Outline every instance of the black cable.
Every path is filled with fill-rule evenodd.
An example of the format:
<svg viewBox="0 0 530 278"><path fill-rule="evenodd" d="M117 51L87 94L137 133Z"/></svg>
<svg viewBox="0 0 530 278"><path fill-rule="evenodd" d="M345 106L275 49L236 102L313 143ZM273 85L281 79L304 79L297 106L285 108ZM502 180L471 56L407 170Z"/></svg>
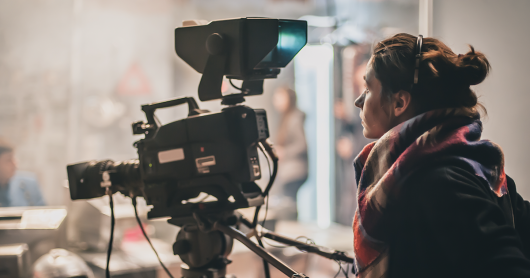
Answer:
<svg viewBox="0 0 530 278"><path fill-rule="evenodd" d="M349 267L347 263L345 269L343 269L343 272L346 278L348 278L349 277L348 270Z"/></svg>
<svg viewBox="0 0 530 278"><path fill-rule="evenodd" d="M273 245L265 240L264 239L267 238L267 235L263 237L263 241L262 240L261 236L257 236L258 243L263 247L262 241L263 242L272 247L279 248L295 247L299 249L302 253L313 253L315 252L306 250L307 246L300 244ZM325 257L333 260L339 264L339 268L338 273L334 276L335 278L342 272L346 278L350 278L348 272L350 263L345 262L345 267L346 268L342 267L342 263L341 259L333 259L334 256L330 257L325 256ZM295 241L299 241L301 239L305 239L305 244L312 245L317 248L320 248L316 244L311 238L304 236L299 236L295 238ZM252 223L250 223L246 218L241 218L241 223L250 228L252 227ZM351 270L353 274L357 273L355 265L351 263ZM336 252L332 255L343 254L342 252L335 251ZM275 238L271 240L276 241ZM317 252L317 254L324 256L322 255Z"/></svg>
<svg viewBox="0 0 530 278"><path fill-rule="evenodd" d="M268 262L264 259L263 258L263 263L265 275L265 278L270 278L270 271ZM258 243L263 249L264 247L263 243L259 236L256 236Z"/></svg>
<svg viewBox="0 0 530 278"><path fill-rule="evenodd" d="M272 174L270 164L269 157L261 145L258 144L259 148L262 152L266 158L267 163L268 167L269 175L269 183L271 178L272 178Z"/></svg>
<svg viewBox="0 0 530 278"><path fill-rule="evenodd" d="M270 189L271 188L277 174L278 163L277 159L276 159L269 155L268 154L264 149L264 147L260 141L260 144L258 144L258 147L266 157L269 168L269 181L264 192L263 191L262 196L269 198L268 197L268 193ZM255 228L257 226L258 222L258 215L261 208L261 206L257 206L255 212L253 221L252 226L251 228ZM269 157L273 162L273 170L271 175L270 171L270 166Z"/></svg>
<svg viewBox="0 0 530 278"><path fill-rule="evenodd" d="M269 174L269 182L268 187L272 182L273 180L268 157L266 153L260 144L258 144L259 149L262 151L266 158L268 164ZM270 278L270 271L268 262L264 259L263 260L264 270L265 274L265 278ZM261 206L257 206L256 209L253 222L253 228L255 229L257 225L258 221L258 216ZM268 205L269 197L265 196L267 199L265 217L262 223L263 227L267 216L268 209ZM259 245L263 248L265 248L260 236L257 235L256 238L258 242Z"/></svg>
<svg viewBox="0 0 530 278"><path fill-rule="evenodd" d="M255 210L254 216L252 224L250 228L253 229L255 229L257 226L258 222L258 218L259 212L261 208L261 204L260 206L257 206Z"/></svg>
<svg viewBox="0 0 530 278"><path fill-rule="evenodd" d="M134 207L135 217L142 232L144 236L148 242L155 254L159 262L169 277L174 278L167 268L163 263L160 258L157 252L154 247L145 231L141 221L138 214L137 209L137 204L136 197L131 197L133 206Z"/></svg>
<svg viewBox="0 0 530 278"><path fill-rule="evenodd" d="M106 278L110 278L110 271L109 267L111 254L113 247L113 243L114 231L115 223L114 206L112 194L109 187L108 189L107 187L107 192L106 192L109 197L109 203L111 215L111 230L108 247L107 253L106 270Z"/></svg>
<svg viewBox="0 0 530 278"><path fill-rule="evenodd" d="M337 278L341 271L343 271L341 264L341 262L339 261L335 261L337 262L339 266L339 270L338 271L334 277L335 278Z"/></svg>
<svg viewBox="0 0 530 278"><path fill-rule="evenodd" d="M272 174L270 165L269 158L265 151L261 145L258 145L260 150L261 150L266 158L267 163L268 167L269 175L269 183L272 178ZM265 226L265 222L267 218L269 205L269 200L270 198L267 194L266 198L267 198L265 211L265 215L261 226L263 227Z"/></svg>
<svg viewBox="0 0 530 278"><path fill-rule="evenodd" d="M267 186L264 192L263 191L263 196L267 196L275 180L277 174L278 168L278 158L274 151L271 143L267 140L263 142L261 142L258 145L263 152L263 148L264 148L268 151L265 153L269 154L270 158L273 162L273 171L271 177ZM265 144L267 145L262 145Z"/></svg>
<svg viewBox="0 0 530 278"><path fill-rule="evenodd" d="M342 266L342 262L338 260L335 260L335 262L337 262L339 266L339 269L337 273L334 277L335 278L341 273L339 272L342 272L346 278L350 277L349 276L348 273L347 269L348 271L348 265L346 265L346 269L345 270Z"/></svg>
<svg viewBox="0 0 530 278"><path fill-rule="evenodd" d="M261 237L259 238L268 245L274 247L282 248L289 247L291 247L287 245L277 246L271 244L264 239L266 239L265 237L261 238ZM247 219L243 218L241 218L241 223L245 225L246 227L250 228L252 227L252 223L250 223Z"/></svg>
<svg viewBox="0 0 530 278"><path fill-rule="evenodd" d="M239 90L242 91L242 88L236 86L232 83L232 79L229 79L229 83L230 83L233 88L234 86L234 88Z"/></svg>
<svg viewBox="0 0 530 278"><path fill-rule="evenodd" d="M263 195L267 197L265 216L261 226L264 226L267 216L268 210L268 206L269 198L268 193L274 181L277 174L278 166L278 159L276 155L272 149L272 144L266 141L264 144L268 144L269 149L271 153L266 152L264 149L265 146L260 142L258 146L265 156L267 160L269 171L270 179L265 191L264 191ZM256 228L258 214L261 207L262 206L258 206L255 213L253 223L253 228ZM309 238L304 236L301 236L296 238L297 241L300 238L305 238L307 243L315 245L314 241ZM278 248L282 248L291 247L286 245L282 246L274 245L267 242L268 245L274 247ZM270 172L270 168L271 170L269 159L273 161L274 168L272 173ZM258 242L262 247L260 238L258 235ZM296 247L298 246L293 246Z"/></svg>
<svg viewBox="0 0 530 278"><path fill-rule="evenodd" d="M269 205L269 198L270 200L269 196L265 197L267 198L265 212L264 218L262 222L262 225L260 226L265 227L265 224L267 217Z"/></svg>

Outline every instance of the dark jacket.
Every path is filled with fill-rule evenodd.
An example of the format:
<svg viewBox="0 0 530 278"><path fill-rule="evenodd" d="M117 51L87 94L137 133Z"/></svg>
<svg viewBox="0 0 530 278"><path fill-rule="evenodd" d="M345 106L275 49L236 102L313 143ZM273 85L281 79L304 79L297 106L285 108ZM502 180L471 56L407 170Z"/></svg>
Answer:
<svg viewBox="0 0 530 278"><path fill-rule="evenodd" d="M487 183L463 168L456 166L435 166L412 175L404 187L399 203L393 209L393 233L390 239L388 278L405 277L409 278L418 277L493 277L497 278L512 277L530 277L530 203L523 200L517 192L513 180L508 178L509 195L497 197Z"/></svg>

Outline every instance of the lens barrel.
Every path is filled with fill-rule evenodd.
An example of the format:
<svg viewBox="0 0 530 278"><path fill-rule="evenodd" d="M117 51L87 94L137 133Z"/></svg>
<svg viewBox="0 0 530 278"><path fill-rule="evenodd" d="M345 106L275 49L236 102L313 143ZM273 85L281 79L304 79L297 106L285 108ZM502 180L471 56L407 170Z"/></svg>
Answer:
<svg viewBox="0 0 530 278"><path fill-rule="evenodd" d="M103 196L105 193L105 188L101 186L103 181L102 176L103 172L108 172L110 176L111 188L113 192L119 191L128 195L132 193L136 195L139 193L143 185L139 169L139 160L134 160L115 162L111 160L106 160L102 161L91 161L68 165L67 168L70 196L72 200L85 199L89 199Z"/></svg>

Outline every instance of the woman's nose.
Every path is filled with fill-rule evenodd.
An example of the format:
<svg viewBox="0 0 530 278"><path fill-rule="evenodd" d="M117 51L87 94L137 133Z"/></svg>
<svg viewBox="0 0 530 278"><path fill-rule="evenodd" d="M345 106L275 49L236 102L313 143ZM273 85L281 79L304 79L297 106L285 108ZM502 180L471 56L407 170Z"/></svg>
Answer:
<svg viewBox="0 0 530 278"><path fill-rule="evenodd" d="M355 100L355 106L362 109L364 104L365 95L364 92Z"/></svg>

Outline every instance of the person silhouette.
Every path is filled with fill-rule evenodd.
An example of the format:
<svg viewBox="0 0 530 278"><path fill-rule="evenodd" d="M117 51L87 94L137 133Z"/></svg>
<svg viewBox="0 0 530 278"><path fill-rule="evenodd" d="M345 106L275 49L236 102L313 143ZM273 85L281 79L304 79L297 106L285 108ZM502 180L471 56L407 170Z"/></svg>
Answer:
<svg viewBox="0 0 530 278"><path fill-rule="evenodd" d="M40 206L44 206L45 203L41 193L37 179L33 174L27 172L17 171L17 167L15 159L14 147L4 140L0 138L0 207Z"/></svg>
<svg viewBox="0 0 530 278"><path fill-rule="evenodd" d="M296 196L299 189L306 180L308 176L308 160L307 145L304 128L305 114L297 108L296 101L296 92L286 87L280 87L275 92L273 96L273 104L275 108L281 115L280 123L275 144L279 159L279 167L273 193L281 200L280 204L282 213L276 218L286 220L297 220Z"/></svg>

